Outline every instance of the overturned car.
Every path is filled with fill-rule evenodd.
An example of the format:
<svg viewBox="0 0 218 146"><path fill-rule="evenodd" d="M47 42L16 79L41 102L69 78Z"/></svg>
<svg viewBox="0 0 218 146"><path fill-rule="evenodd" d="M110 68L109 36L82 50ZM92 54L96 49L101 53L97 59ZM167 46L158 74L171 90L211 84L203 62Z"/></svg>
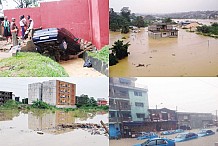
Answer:
<svg viewBox="0 0 218 146"><path fill-rule="evenodd" d="M33 38L33 42L36 46L36 51L40 53L50 57L59 62L61 60L69 60L71 55L76 55L80 54L81 57L82 51L80 47L80 43L78 41L79 39L77 38L70 32L64 28L48 28L46 29L38 30L34 32Z"/></svg>

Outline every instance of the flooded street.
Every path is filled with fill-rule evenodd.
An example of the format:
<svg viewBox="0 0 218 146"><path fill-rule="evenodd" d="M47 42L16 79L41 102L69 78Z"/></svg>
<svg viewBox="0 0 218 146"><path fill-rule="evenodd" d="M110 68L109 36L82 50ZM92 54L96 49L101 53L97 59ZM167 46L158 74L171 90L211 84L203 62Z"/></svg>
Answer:
<svg viewBox="0 0 218 146"><path fill-rule="evenodd" d="M130 56L122 60L120 60L118 64L110 67L110 77L125 76L218 76L218 39L213 38L195 34L196 33L185 32L187 31L179 28L179 34L178 38L166 38L154 39L148 37L148 32L147 28L143 28L140 33L136 33L122 34L119 32L110 32L110 46L117 40L125 36L124 42L130 42L131 46L129 48ZM207 21L204 22L198 21L204 23L211 23ZM143 66L139 66L140 63Z"/></svg>
<svg viewBox="0 0 218 146"><path fill-rule="evenodd" d="M176 146L214 146L215 142L218 142L218 132L216 132L215 135L208 136L204 137L200 137L196 139L190 140L191 141L180 142L176 143ZM138 140L135 138L127 138L129 139L114 140L110 140L110 146L134 146L132 145L142 143L146 140ZM174 134L172 135L163 136L165 137L173 139L178 134ZM194 132L198 132L198 130L191 130ZM217 130L215 129L217 128L212 128L213 131Z"/></svg>
<svg viewBox="0 0 218 146"><path fill-rule="evenodd" d="M63 61L59 64L63 67L70 77L101 77L106 76L97 71L93 68L91 68L83 67L84 63L84 60L82 58L78 58L76 59L65 61Z"/></svg>
<svg viewBox="0 0 218 146"><path fill-rule="evenodd" d="M71 129L67 128L54 128L61 124L83 123L87 123L100 124L100 120L104 120L104 123L108 123L108 114L106 113L79 114L74 112L69 112L57 111L53 112L49 111L33 111L29 112L9 111L4 111L0 111L0 145L9 146L50 146L48 145L57 146L61 146L59 145L68 146L76 145L83 146L94 146L98 145L103 146L108 146L109 141L107 136L103 135L92 135L90 130L86 128ZM37 131L43 132L43 134L38 134Z"/></svg>

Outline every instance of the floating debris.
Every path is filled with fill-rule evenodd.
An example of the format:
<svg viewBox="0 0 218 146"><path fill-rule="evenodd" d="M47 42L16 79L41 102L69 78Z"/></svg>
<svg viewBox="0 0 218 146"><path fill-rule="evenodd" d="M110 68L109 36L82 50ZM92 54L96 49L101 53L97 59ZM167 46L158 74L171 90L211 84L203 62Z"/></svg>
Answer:
<svg viewBox="0 0 218 146"><path fill-rule="evenodd" d="M44 133L40 131L38 131L37 134L43 135Z"/></svg>
<svg viewBox="0 0 218 146"><path fill-rule="evenodd" d="M135 67L145 67L145 65L143 64L139 64Z"/></svg>

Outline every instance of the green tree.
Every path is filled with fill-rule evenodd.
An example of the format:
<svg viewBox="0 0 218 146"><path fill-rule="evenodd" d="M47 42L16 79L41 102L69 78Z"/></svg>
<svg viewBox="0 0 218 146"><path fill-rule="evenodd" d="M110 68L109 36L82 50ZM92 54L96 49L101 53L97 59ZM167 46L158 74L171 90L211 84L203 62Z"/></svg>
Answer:
<svg viewBox="0 0 218 146"><path fill-rule="evenodd" d="M76 104L78 107L85 106L89 103L89 99L88 95L85 95L83 94L79 96L76 96Z"/></svg>
<svg viewBox="0 0 218 146"><path fill-rule="evenodd" d="M95 97L90 97L89 100L89 106L97 106L97 101L93 98Z"/></svg>
<svg viewBox="0 0 218 146"><path fill-rule="evenodd" d="M166 18L161 21L164 23L172 23L174 21L170 18Z"/></svg>
<svg viewBox="0 0 218 146"><path fill-rule="evenodd" d="M145 22L142 16L137 16L135 20L133 20L132 24L135 26L139 27L137 28L144 27L145 27Z"/></svg>
<svg viewBox="0 0 218 146"><path fill-rule="evenodd" d="M112 48L111 47L112 52L118 60L122 59L128 56L129 52L128 51L128 47L130 46L129 42L128 42L124 44L123 41L121 41L119 40L115 42Z"/></svg>

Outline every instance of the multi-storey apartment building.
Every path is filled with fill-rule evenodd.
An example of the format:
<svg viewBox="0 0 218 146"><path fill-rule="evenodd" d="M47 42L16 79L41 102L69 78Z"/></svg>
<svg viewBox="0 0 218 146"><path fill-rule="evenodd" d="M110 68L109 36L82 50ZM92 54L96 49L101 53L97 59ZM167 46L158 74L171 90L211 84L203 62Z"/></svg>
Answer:
<svg viewBox="0 0 218 146"><path fill-rule="evenodd" d="M33 101L40 100L41 100L51 105L54 105L61 108L70 107L75 107L76 101L75 95L76 93L76 85L71 83L66 82L57 80L48 80L50 81L45 81L41 83L37 83L29 84L28 88L29 102L30 105Z"/></svg>
<svg viewBox="0 0 218 146"><path fill-rule="evenodd" d="M0 91L0 105L5 103L9 100L12 100L12 92L2 91Z"/></svg>
<svg viewBox="0 0 218 146"><path fill-rule="evenodd" d="M148 91L146 87L145 86L141 87L135 84L136 78L110 78L109 89L109 109L110 107L109 113L109 117L110 127L112 131L120 130L120 128L122 132L123 126L122 128L123 122L132 121L142 121L149 117L148 110L148 97L147 93Z"/></svg>

